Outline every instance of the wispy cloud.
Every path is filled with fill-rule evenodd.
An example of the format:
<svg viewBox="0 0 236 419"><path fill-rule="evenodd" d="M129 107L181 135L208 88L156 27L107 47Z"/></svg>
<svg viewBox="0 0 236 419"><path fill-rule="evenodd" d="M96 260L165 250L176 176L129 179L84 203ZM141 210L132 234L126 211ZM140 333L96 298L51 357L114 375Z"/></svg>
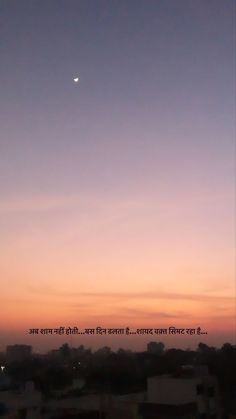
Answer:
<svg viewBox="0 0 236 419"><path fill-rule="evenodd" d="M29 283L28 289L31 293L38 294L45 294L50 295L56 297L61 297L69 299L87 298L91 299L92 298L104 300L117 300L121 301L128 300L176 300L180 301L184 300L200 302L213 302L234 301L234 297L230 295L226 296L212 295L207 294L183 293L166 292L162 291L137 292L76 292L65 290L61 290L51 287L46 286L42 287L33 286Z"/></svg>
<svg viewBox="0 0 236 419"><path fill-rule="evenodd" d="M180 312L174 312L172 313L164 311L152 310L148 310L132 308L124 307L120 307L118 311L118 308L117 310L113 309L112 314L115 316L119 316L124 317L128 319L138 318L138 319L142 318L143 319L156 319L154 318L160 319L158 318L165 319L177 319L184 318L186 317L186 313ZM192 317L191 314L190 317Z"/></svg>
<svg viewBox="0 0 236 419"><path fill-rule="evenodd" d="M0 212L18 212L39 211L46 211L64 207L69 205L78 204L79 202L78 197L72 196L63 196L35 195L37 196L15 197L10 197L7 199L2 199L0 203Z"/></svg>
<svg viewBox="0 0 236 419"><path fill-rule="evenodd" d="M169 211L186 211L210 204L214 205L218 202L224 201L228 199L234 199L234 194L229 192L222 195L213 195L191 196L191 198L181 197L177 200L176 198L171 198L162 191L160 196L162 197L144 193L140 195L136 193L132 195L124 194L117 195L105 194L87 193L68 195L42 194L20 195L2 197L0 204L0 212L36 211L43 211L52 210L57 208L68 207L79 205L87 205L98 210L104 210L115 216L127 211L140 211L140 216L145 211L150 211L150 215L155 215L155 217L162 215L168 215Z"/></svg>
<svg viewBox="0 0 236 419"><path fill-rule="evenodd" d="M229 296L215 296L203 294L191 294L177 293L158 291L153 292L131 292L127 293L127 292L122 293L118 292L118 293L114 292L108 293L84 292L79 294L80 296L87 297L103 298L116 299L140 299L151 300L156 299L177 300L200 301L208 302L212 301L233 300L233 297Z"/></svg>

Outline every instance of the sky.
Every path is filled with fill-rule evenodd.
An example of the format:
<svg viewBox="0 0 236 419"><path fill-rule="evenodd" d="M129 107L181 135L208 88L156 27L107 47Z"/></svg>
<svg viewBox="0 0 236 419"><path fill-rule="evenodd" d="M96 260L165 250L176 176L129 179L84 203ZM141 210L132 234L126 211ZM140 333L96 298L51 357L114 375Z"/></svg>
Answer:
<svg viewBox="0 0 236 419"><path fill-rule="evenodd" d="M194 347L200 341L217 346L227 342L236 343L235 302L235 4L234 0L67 0L0 0L0 280L1 284L0 349L11 343L29 343L39 351L61 345L66 337L28 336L28 328L68 326L89 327L201 327L208 335L183 337L167 336L163 340L167 346ZM144 348L149 337L100 338L96 336L82 339L90 347L101 346ZM70 343L76 346L82 343L76 336ZM75 84L73 80L78 74L81 81Z"/></svg>

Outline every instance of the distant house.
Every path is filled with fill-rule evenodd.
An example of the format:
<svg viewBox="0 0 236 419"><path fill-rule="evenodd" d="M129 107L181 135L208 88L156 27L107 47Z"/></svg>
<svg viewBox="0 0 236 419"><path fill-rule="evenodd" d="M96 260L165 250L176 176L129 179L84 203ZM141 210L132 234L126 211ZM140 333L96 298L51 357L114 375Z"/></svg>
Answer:
<svg viewBox="0 0 236 419"><path fill-rule="evenodd" d="M187 418L214 419L219 419L221 414L220 407L220 402L218 385L216 377L206 374L206 369L202 369L203 375L200 374L201 369L196 370L189 368L183 368L182 374L179 372L178 376L169 376L171 375L157 376L148 378L147 389L147 402L140 405L140 414L141 418L146 419L159 418L163 419L168 418Z"/></svg>
<svg viewBox="0 0 236 419"><path fill-rule="evenodd" d="M17 345L11 345L7 346L6 351L6 355L8 363L9 362L21 362L26 360L30 358L32 354L32 347L29 345L21 345L15 344Z"/></svg>
<svg viewBox="0 0 236 419"><path fill-rule="evenodd" d="M27 382L22 390L14 388L10 389L2 389L0 392L0 405L4 406L4 409L8 412L8 416L2 416L5 418L10 418L17 417L15 418L37 419L41 419L40 413L42 406L42 395L39 391L35 390L33 382Z"/></svg>

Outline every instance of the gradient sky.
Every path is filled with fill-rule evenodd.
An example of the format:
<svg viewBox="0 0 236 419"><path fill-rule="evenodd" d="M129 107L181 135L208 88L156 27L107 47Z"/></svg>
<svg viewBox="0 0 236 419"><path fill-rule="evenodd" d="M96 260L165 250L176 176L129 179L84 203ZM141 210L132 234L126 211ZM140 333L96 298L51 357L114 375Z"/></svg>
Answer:
<svg viewBox="0 0 236 419"><path fill-rule="evenodd" d="M199 339L209 344L220 345L226 341L235 342L235 90L235 0L0 0L0 278L1 284L0 349L13 342L30 342L40 350L62 344L54 338L28 339L27 330L31 327L55 327L60 325L95 326L165 327L173 325L185 327L201 327L209 333ZM91 346L109 344L116 346L143 348L146 339L137 338L112 341L91 338L82 342ZM167 336L165 344L192 348L199 340L194 337L177 340ZM80 83L76 85L72 78L80 74Z"/></svg>

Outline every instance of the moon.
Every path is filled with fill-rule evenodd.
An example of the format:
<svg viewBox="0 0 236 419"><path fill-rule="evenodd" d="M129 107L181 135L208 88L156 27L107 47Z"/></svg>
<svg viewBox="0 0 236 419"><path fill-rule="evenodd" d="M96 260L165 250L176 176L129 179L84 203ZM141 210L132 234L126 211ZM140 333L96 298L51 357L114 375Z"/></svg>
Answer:
<svg viewBox="0 0 236 419"><path fill-rule="evenodd" d="M74 83L78 83L79 81L79 76L77 76L73 78Z"/></svg>

